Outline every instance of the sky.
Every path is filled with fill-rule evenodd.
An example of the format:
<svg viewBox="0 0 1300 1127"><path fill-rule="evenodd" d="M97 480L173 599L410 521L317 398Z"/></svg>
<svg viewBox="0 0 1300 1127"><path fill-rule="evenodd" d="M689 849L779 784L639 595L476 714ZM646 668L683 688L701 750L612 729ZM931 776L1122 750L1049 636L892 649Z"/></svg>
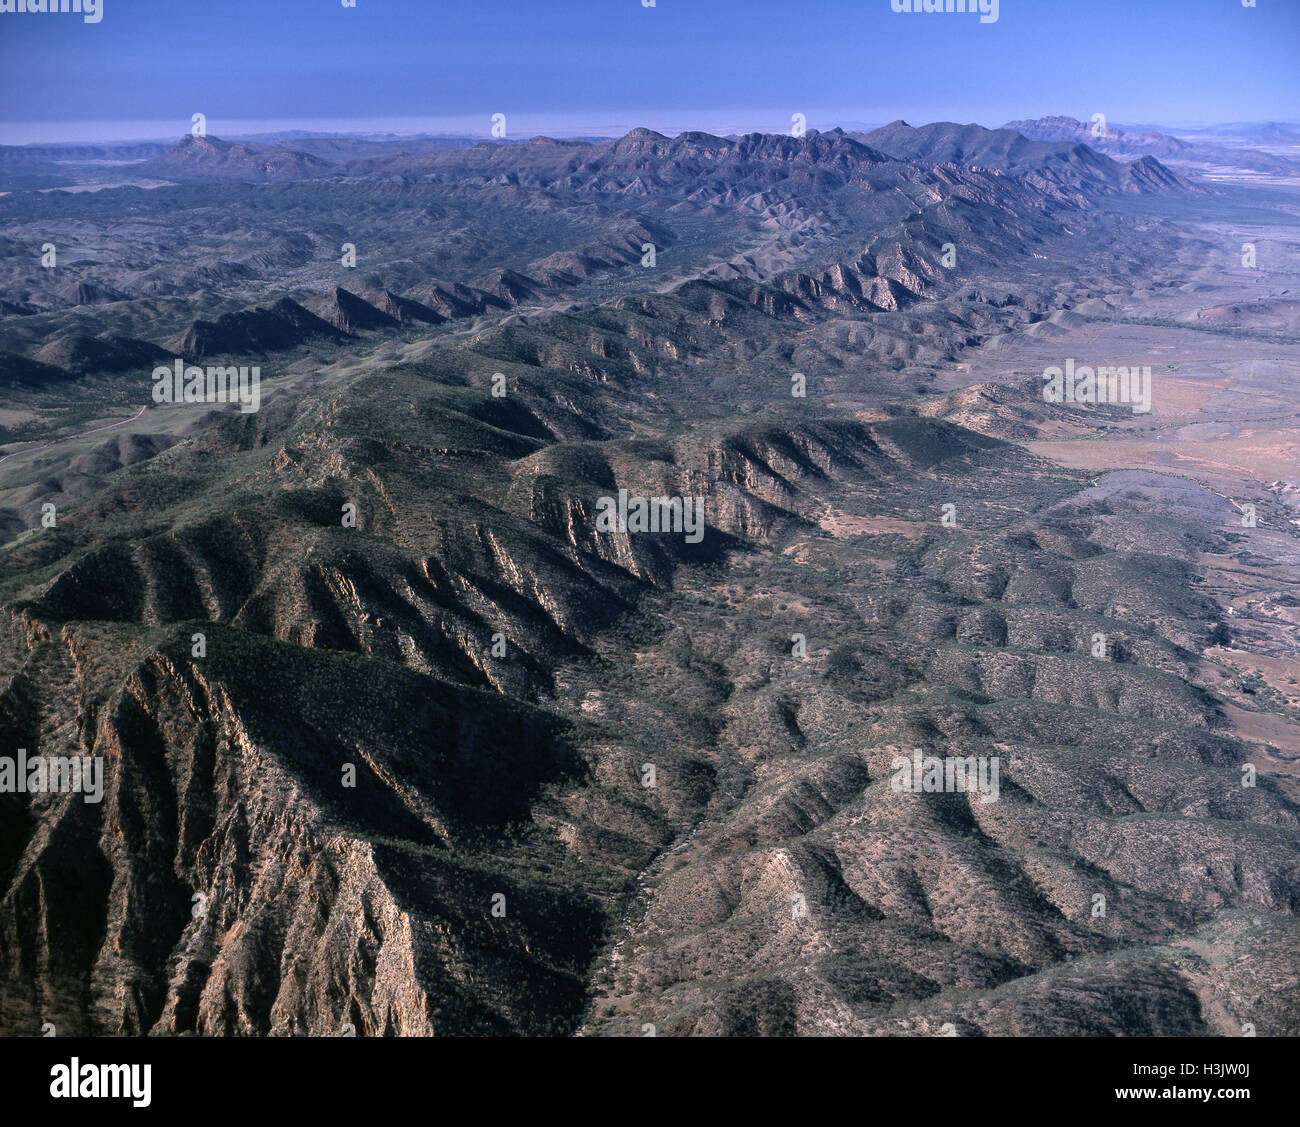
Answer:
<svg viewBox="0 0 1300 1127"><path fill-rule="evenodd" d="M1060 112L1086 121L1103 112L1110 123L1179 126L1246 121L1300 121L1300 0L1161 0L999 0L997 22L982 23L979 14L893 12L891 0L654 0L476 0L318 0L102 0L102 17L95 24L76 13L8 12L22 0L0 0L0 143L180 137L200 111L215 136L286 130L490 133L493 113L506 114L507 137L614 135L641 124L671 134L687 129L789 131L794 113L803 113L809 129L952 120L993 125Z"/></svg>

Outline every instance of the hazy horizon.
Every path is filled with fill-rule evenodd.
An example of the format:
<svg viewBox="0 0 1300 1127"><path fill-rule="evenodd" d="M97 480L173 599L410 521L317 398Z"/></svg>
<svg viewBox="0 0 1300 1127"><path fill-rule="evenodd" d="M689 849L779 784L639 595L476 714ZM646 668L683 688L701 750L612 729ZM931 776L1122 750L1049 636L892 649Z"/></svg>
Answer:
<svg viewBox="0 0 1300 1127"><path fill-rule="evenodd" d="M1196 0L1096 0L1086 5L1030 5L1022 0L999 0L997 22L983 23L978 15L895 13L889 0L829 0L795 10L774 0L721 0L701 10L662 0L650 9L638 1L559 0L543 7L507 0L487 11L472 6L360 1L355 9L316 0L283 0L272 9L252 0L213 6L197 0L103 0L102 20L91 25L75 14L0 14L0 64L11 96L0 103L0 143L17 144L159 139L188 133L192 113L204 113L209 133L224 135L282 130L489 133L492 114L506 114L509 137L615 135L640 125L666 132L784 132L797 112L813 127L949 120L996 126L1015 119L1064 114L1086 121L1102 112L1110 122L1158 122L1173 130L1213 124L1300 119L1300 94L1292 74L1300 33L1300 6L1245 8ZM1223 82L1189 81L1196 75L1222 76Z"/></svg>
<svg viewBox="0 0 1300 1127"><path fill-rule="evenodd" d="M208 118L205 129L208 136L236 140L296 133L319 136L415 138L425 136L490 139L491 120L457 119L231 119L224 122ZM513 118L506 140L523 141L543 135L559 139L620 137L637 128L648 128L669 136L694 131L723 136L750 133L789 133L792 123L758 111L726 118L701 114L699 119L678 114L669 120L651 115L595 121L577 118L558 123L523 114ZM89 122L49 125L45 123L16 123L0 126L0 145L126 144L177 141L190 133L189 121ZM879 114L873 117L805 114L807 129L825 132L838 128L848 132L868 132L900 119L916 127L943 121L998 129L1011 120L1063 116L1087 119L1061 110L982 120L940 114L932 117ZM1112 121L1112 127L1131 132L1154 130L1177 134L1231 126L1291 125L1300 128L1300 122L1274 118L1253 120L1209 121L1189 123Z"/></svg>

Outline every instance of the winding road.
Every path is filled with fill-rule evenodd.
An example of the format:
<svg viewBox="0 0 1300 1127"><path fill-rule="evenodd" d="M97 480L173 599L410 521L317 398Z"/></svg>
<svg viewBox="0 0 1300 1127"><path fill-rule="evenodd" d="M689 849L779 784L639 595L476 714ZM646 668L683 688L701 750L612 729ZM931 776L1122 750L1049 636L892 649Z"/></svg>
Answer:
<svg viewBox="0 0 1300 1127"><path fill-rule="evenodd" d="M57 439L39 446L10 453L0 458L0 465L13 458L28 454L32 454L91 435L126 425L139 419L147 409L147 405L143 405L131 418L123 420L73 435Z"/></svg>

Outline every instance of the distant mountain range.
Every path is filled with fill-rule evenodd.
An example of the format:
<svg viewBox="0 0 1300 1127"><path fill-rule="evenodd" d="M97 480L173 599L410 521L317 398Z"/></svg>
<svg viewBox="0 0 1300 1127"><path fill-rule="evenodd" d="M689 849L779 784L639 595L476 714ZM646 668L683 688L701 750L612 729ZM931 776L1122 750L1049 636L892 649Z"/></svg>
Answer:
<svg viewBox="0 0 1300 1127"><path fill-rule="evenodd" d="M1123 158L1150 156L1184 165L1206 165L1282 174L1300 172L1300 161L1249 149L1244 143L1233 146L1200 140L1187 141L1160 131L1124 131L1108 124L1082 122L1067 116L1051 116L1039 119L1011 121L1002 127L1036 140L1084 144L1099 152ZM1295 146L1300 153L1300 127L1274 124L1247 130L1248 143Z"/></svg>
<svg viewBox="0 0 1300 1127"><path fill-rule="evenodd" d="M1027 137L1045 141L1061 141L1085 144L1106 152L1142 152L1164 158L1177 158L1185 155L1192 147L1177 138L1158 131L1126 132L1108 124L1083 122L1067 116L1049 116L1042 119L1011 121L1002 128L1017 131Z"/></svg>
<svg viewBox="0 0 1300 1127"><path fill-rule="evenodd" d="M324 292L283 285L287 274L312 270L319 248L299 232L253 238L252 250L188 255L182 270L163 260L129 271L91 268L52 288L47 270L26 276L32 284L0 290L0 311L13 320L53 311L125 304L154 295L200 294L209 287L247 293L246 304L211 316L205 309L151 344L129 324L99 340L76 326L27 357L44 368L14 367L14 379L50 383L54 368L76 375L109 374L146 361L150 350L164 345L190 359L296 350L312 343L336 345L361 332L395 332L420 324L432 326L541 305L640 265L646 245L664 253L679 237L665 223L647 221L644 208L656 208L664 218L726 211L768 232L776 252L713 265L717 277L763 279L774 287L753 299L776 308L810 298L847 310L899 310L920 299L934 266L896 240L845 259L823 278L793 270L797 247L860 223L901 219L916 207L924 225L939 202L926 243L962 242L1006 258L1006 208L1033 213L1129 194L1193 194L1200 191L1149 156L1124 164L1073 140L1031 140L1012 130L941 122L918 128L900 121L864 135L811 131L805 136L753 134L731 139L692 131L672 138L645 128L603 143L537 138L517 146L494 144L348 159L343 165L288 147L192 136L134 167L137 175L184 185L276 184L339 199L429 195L418 221L425 225L467 191L523 196L544 213L602 198L643 210L634 223L624 218L577 244L539 243L539 255L516 265L490 264L463 279L449 280L405 261L395 272L375 269L348 286L332 285ZM245 290L263 276L280 281L276 288ZM320 215L326 198L308 208Z"/></svg>
<svg viewBox="0 0 1300 1127"><path fill-rule="evenodd" d="M915 129L902 120L861 136L862 142L905 160L969 165L1043 177L1063 187L1076 187L1095 193L1189 190L1190 186L1151 157L1143 157L1132 165L1121 165L1074 136L1056 136L1032 140L1010 126L994 131L975 124L936 123Z"/></svg>
<svg viewBox="0 0 1300 1127"><path fill-rule="evenodd" d="M625 170L671 140L662 134L639 128L617 140L535 138L525 142L486 141L464 136L425 135L408 137L381 134L356 137L295 131L234 139L188 135L172 146L159 142L9 146L0 147L0 190L60 187L124 177L185 183L288 181L341 175L369 177L477 174L490 168L507 177L540 175L577 157L573 172L593 171L595 161L608 171ZM1256 151L1250 144L1283 149L1300 145L1300 126L1277 123L1205 130L1192 142L1158 130L1127 131L1109 125L1100 137L1091 123L1064 116L1012 121L997 130L972 124L934 123L915 132L902 120L868 132L810 131L825 147L847 138L899 159L978 164L983 167L1024 172L1032 166L1098 190L1105 182L1115 191L1138 191L1137 182L1158 180L1162 174L1148 166L1129 177L1073 149L1079 145L1103 156L1131 160L1152 157L1181 165L1214 165L1278 174L1293 172L1297 165L1284 154ZM675 148L661 150L678 162L660 173L688 175L707 166L712 146L731 164L761 155L753 138L768 137L763 146L780 145L781 135L753 134L722 138L696 131L671 139ZM867 154L839 151L841 162L867 159ZM1075 174L1063 173L1066 165L1075 165Z"/></svg>
<svg viewBox="0 0 1300 1127"><path fill-rule="evenodd" d="M135 167L135 175L181 182L227 180L253 181L305 179L333 172L332 163L311 154L278 146L269 146L243 142L227 142L215 137L199 137L188 135L175 146L164 153Z"/></svg>

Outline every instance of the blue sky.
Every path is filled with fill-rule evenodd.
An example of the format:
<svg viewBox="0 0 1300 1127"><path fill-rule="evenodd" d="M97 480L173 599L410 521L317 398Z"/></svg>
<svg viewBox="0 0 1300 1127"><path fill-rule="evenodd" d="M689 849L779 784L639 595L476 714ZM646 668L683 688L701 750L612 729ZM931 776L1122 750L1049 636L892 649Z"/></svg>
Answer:
<svg viewBox="0 0 1300 1127"><path fill-rule="evenodd" d="M1065 113L1086 120L1099 111L1112 122L1177 124L1300 119L1300 0L1260 0L1253 10L1234 0L1001 0L996 24L966 14L895 14L886 0L659 0L653 9L633 0L358 0L355 9L330 0L104 0L102 22L88 25L76 14L0 13L0 142L181 135L195 112L203 112L214 135L294 127L317 129L379 128L488 133L492 113L506 113L510 136L616 132L642 123L663 130L788 129L792 113L804 112L811 127L948 119L996 125L1015 117Z"/></svg>

